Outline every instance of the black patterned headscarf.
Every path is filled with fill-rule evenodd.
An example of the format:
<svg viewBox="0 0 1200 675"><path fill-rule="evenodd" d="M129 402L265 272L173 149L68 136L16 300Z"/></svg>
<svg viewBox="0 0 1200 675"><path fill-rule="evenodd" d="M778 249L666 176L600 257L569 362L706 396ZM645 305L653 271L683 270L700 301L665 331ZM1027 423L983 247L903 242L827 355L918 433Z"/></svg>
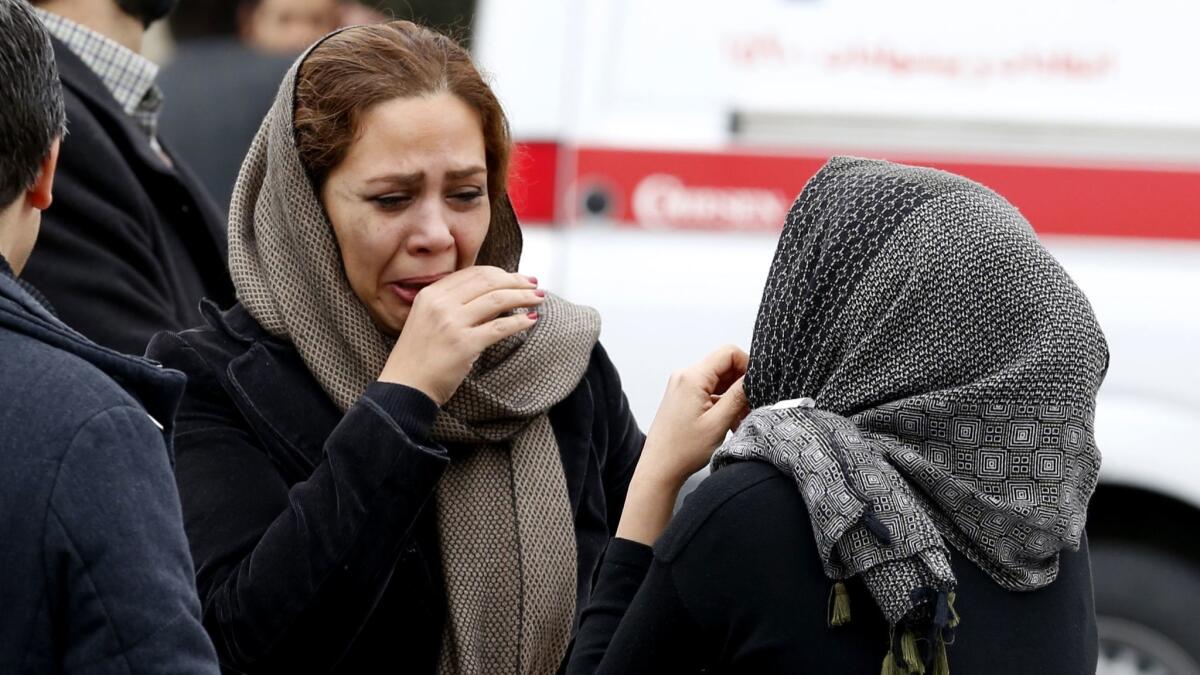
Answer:
<svg viewBox="0 0 1200 675"><path fill-rule="evenodd" d="M862 159L835 158L810 180L789 213L766 284L753 338L746 389L753 412L713 458L714 469L744 458L768 461L795 478L805 500L827 576L839 580L860 575L894 632L883 672L948 672L945 647L957 622L953 607L955 581L946 545L952 545L1007 590L1034 590L1055 581L1060 550L1078 548L1101 459L1093 438L1094 400L1108 363L1107 345L1086 298L1038 240L1028 222L1004 199L974 182L943 172ZM849 620L845 602L835 602L833 624Z"/></svg>

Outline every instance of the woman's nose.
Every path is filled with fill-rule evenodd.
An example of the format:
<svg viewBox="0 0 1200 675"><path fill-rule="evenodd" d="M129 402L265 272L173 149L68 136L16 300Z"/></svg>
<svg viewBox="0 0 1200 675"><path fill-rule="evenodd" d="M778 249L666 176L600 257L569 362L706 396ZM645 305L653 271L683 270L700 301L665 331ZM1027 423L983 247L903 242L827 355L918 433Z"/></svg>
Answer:
<svg viewBox="0 0 1200 675"><path fill-rule="evenodd" d="M410 255L427 255L440 253L453 248L454 240L450 227L450 223L442 209L434 205L426 205L417 212L415 221L406 242L406 247Z"/></svg>

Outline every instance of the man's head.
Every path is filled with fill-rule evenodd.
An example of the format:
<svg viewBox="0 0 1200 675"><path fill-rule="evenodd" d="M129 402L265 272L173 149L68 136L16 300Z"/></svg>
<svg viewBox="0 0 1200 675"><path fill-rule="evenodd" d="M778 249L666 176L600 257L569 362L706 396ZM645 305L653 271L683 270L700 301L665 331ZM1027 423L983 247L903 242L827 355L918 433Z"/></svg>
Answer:
<svg viewBox="0 0 1200 675"><path fill-rule="evenodd" d="M46 11L57 14L99 33L136 52L140 52L142 34L154 22L165 17L172 12L179 0L29 0L30 3Z"/></svg>
<svg viewBox="0 0 1200 675"><path fill-rule="evenodd" d="M40 223L40 212L49 206L51 188L59 141L65 130L65 115L62 91L48 34L25 0L0 0L0 251L17 272L22 268L32 248Z"/></svg>
<svg viewBox="0 0 1200 675"><path fill-rule="evenodd" d="M176 4L177 0L117 0L117 4L125 13L138 19L147 27L152 23L167 16Z"/></svg>
<svg viewBox="0 0 1200 675"><path fill-rule="evenodd" d="M239 29L238 22L239 9L249 0L180 0L167 19L171 34L177 46L186 41L220 38L237 38Z"/></svg>

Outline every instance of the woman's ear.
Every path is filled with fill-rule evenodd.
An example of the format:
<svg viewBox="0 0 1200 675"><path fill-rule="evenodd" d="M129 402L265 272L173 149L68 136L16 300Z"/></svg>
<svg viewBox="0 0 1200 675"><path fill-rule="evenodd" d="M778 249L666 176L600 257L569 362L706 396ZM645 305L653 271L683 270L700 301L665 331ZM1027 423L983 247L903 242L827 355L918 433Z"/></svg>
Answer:
<svg viewBox="0 0 1200 675"><path fill-rule="evenodd" d="M27 192L30 203L34 208L43 211L50 207L52 200L52 191L53 181L60 149L61 138L54 140L48 153L42 163L36 180Z"/></svg>

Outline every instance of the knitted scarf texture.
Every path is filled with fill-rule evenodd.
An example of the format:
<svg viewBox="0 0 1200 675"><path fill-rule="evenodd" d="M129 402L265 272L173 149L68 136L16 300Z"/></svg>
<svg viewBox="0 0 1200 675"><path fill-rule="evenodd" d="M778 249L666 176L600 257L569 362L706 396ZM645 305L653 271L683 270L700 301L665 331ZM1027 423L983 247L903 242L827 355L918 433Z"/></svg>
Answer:
<svg viewBox="0 0 1200 675"><path fill-rule="evenodd" d="M951 174L885 162L836 157L811 179L789 212L768 277L754 331L746 388L753 412L713 457L713 470L740 460L767 461L794 478L806 504L826 575L835 580L832 624L849 621L843 578L860 576L893 630L883 673L948 673L946 644L953 641L955 583L947 546L953 546L1006 590L1035 590L1055 581L1060 550L1078 548L1101 459L1093 438L1094 399L1108 365L1107 345L1087 300L1013 207L989 189Z"/></svg>
<svg viewBox="0 0 1200 675"><path fill-rule="evenodd" d="M453 459L436 492L441 557L447 592L447 615L439 667L441 673L553 673L565 656L575 612L578 567L574 527L558 446L546 413L571 393L583 377L600 330L597 312L548 294L535 327L486 350L450 401L442 408L431 432L436 441L455 444ZM395 341L378 329L346 280L335 235L297 152L294 129L294 95L297 73L311 49L289 70L244 162L234 192L229 225L230 269L239 300L266 331L290 341L332 401L344 411L354 404L382 370ZM506 199L494 214L477 262L516 272L522 243L519 225Z"/></svg>

